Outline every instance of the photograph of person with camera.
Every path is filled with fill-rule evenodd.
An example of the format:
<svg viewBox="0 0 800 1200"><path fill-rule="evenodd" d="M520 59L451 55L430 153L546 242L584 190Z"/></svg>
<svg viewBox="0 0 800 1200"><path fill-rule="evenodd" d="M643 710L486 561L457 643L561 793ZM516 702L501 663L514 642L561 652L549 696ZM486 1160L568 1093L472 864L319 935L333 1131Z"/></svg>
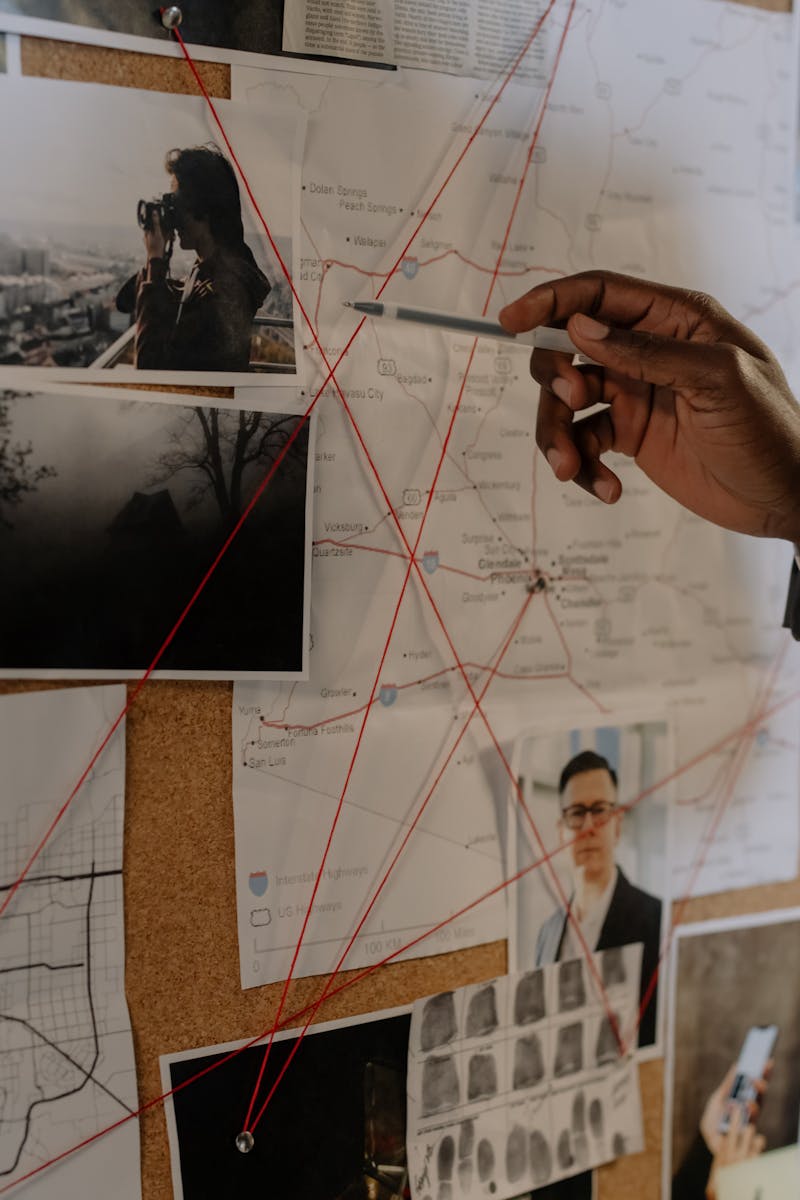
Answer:
<svg viewBox="0 0 800 1200"><path fill-rule="evenodd" d="M272 287L244 239L239 188L232 165L214 145L171 150L164 163L173 185L160 199L138 201L137 218L143 232L146 261L144 268L121 288L116 301L119 312L133 313L135 321L134 365L139 369L156 370L245 372L249 369L253 319ZM195 263L185 278L172 277L169 266L176 237L182 250L196 253Z"/></svg>
<svg viewBox="0 0 800 1200"><path fill-rule="evenodd" d="M32 377L105 378L214 385L224 372L226 381L283 387L297 378L301 336L296 326L290 279L300 274L296 251L299 224L300 158L304 120L290 105L270 114L269 122L253 107L221 101L219 111L260 204L269 215L268 233L263 229L223 143L210 132L204 99L88 84L78 88L62 88L59 81L1 77L7 106L17 117L0 128L0 151L14 166L14 184L0 194L0 366L24 368Z"/></svg>

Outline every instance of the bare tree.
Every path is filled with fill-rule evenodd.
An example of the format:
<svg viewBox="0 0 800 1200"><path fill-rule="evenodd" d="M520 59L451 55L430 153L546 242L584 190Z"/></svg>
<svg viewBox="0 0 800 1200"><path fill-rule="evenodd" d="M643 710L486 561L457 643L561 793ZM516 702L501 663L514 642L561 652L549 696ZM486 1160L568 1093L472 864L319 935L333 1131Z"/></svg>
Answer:
<svg viewBox="0 0 800 1200"><path fill-rule="evenodd" d="M45 465L36 467L32 464L33 446L31 442L14 441L12 428L14 403L19 399L19 394L11 391L4 391L0 400L0 524L8 528L14 527L5 514L9 509L19 505L27 494L36 491L39 484L43 479L55 476L57 472L53 467Z"/></svg>
<svg viewBox="0 0 800 1200"><path fill-rule="evenodd" d="M197 406L185 411L185 415L170 436L168 449L159 456L151 485L163 483L180 473L188 472L192 475L191 500L196 505L211 490L225 526L231 527L239 518L244 508L245 476L250 467L268 470L290 441L301 418L294 415L223 409ZM280 470L293 471L305 458L304 430L291 445Z"/></svg>

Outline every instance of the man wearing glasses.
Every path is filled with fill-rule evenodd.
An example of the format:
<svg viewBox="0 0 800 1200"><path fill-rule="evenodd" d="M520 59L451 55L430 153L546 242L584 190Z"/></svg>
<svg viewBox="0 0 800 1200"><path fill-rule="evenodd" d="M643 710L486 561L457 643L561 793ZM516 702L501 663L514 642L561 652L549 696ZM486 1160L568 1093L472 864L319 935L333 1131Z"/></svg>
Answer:
<svg viewBox="0 0 800 1200"><path fill-rule="evenodd" d="M536 966L585 956L585 951L575 925L579 926L583 941L590 951L605 950L636 942L643 943L641 995L643 1001L659 962L661 901L631 884L614 860L624 812L618 806L616 773L604 757L588 749L573 757L562 770L559 782L561 813L559 824L562 845L568 845L575 885L566 910L561 906L540 928L536 945ZM656 1039L656 988L654 988L640 1025L639 1046L652 1045Z"/></svg>

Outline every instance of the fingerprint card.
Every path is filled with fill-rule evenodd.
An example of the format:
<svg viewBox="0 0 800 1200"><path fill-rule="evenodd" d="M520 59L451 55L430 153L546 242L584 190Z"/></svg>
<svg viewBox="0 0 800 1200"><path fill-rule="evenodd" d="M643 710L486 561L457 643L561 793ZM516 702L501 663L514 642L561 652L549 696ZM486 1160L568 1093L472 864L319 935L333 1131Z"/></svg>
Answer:
<svg viewBox="0 0 800 1200"><path fill-rule="evenodd" d="M476 1196L504 1200L580 1173L625 1154L637 1153L644 1147L638 1073L633 1058L638 1024L642 945L635 944L515 974L425 998L414 1005L409 1038L407 1152L412 1196L417 1200L475 1200Z"/></svg>

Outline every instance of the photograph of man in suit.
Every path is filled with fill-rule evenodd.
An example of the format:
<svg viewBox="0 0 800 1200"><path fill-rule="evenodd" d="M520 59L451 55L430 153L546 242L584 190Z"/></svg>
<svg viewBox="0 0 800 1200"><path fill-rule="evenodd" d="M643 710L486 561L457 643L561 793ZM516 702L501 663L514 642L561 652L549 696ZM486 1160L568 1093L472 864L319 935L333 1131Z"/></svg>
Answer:
<svg viewBox="0 0 800 1200"><path fill-rule="evenodd" d="M615 852L620 836L624 811L618 804L616 772L602 755L586 749L572 758L561 771L558 790L561 810L559 829L562 844L569 847L574 885L566 909L562 904L540 927L536 941L535 966L583 956L584 950L574 924L578 925L588 950L598 951L638 942L643 943L641 997L643 1002L659 960L662 905L660 900L632 884L615 862ZM654 988L640 1023L639 1046L649 1046L656 1041L656 989Z"/></svg>

